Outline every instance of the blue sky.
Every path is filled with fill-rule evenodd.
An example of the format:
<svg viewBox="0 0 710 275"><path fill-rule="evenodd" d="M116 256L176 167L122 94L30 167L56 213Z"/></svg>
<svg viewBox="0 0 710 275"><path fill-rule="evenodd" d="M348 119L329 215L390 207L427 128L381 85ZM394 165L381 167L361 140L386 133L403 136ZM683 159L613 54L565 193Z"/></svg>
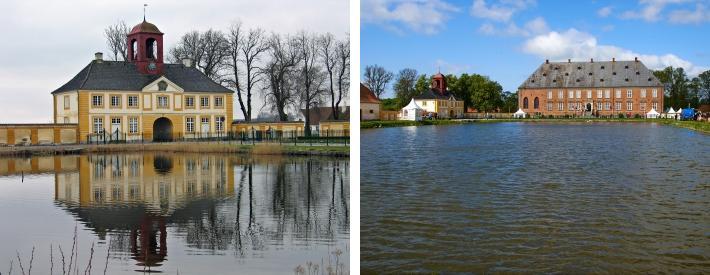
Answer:
<svg viewBox="0 0 710 275"><path fill-rule="evenodd" d="M440 67L443 74L476 73L486 75L500 83L504 90L515 91L525 78L546 59L553 61L565 61L569 58L580 61L599 60L631 60L638 56L651 70L669 66L684 67L692 76L710 68L710 0L569 1L517 0L474 0L464 1L442 0L361 0L361 67L363 71L366 65L378 64L395 73L403 68L414 68L420 73L431 75ZM385 97L392 97L391 84Z"/></svg>

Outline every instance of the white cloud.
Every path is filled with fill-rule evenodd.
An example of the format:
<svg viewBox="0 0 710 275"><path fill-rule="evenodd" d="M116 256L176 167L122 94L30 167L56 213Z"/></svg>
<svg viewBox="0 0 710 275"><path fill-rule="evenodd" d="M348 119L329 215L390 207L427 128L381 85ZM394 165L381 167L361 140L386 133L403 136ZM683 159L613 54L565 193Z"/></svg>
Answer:
<svg viewBox="0 0 710 275"><path fill-rule="evenodd" d="M612 8L611 6L607 6L602 8L597 11L597 15L600 17L607 17L611 14L612 10Z"/></svg>
<svg viewBox="0 0 710 275"><path fill-rule="evenodd" d="M527 22L520 28L516 23L512 22L508 23L506 27L502 28L496 28L493 24L489 23L485 23L479 27L479 32L488 35L518 36L522 36L525 37L538 34L544 33L549 31L548 25L545 20L541 16Z"/></svg>
<svg viewBox="0 0 710 275"><path fill-rule="evenodd" d="M448 13L460 11L458 8L442 0L404 0L400 1L394 0L363 0L361 3L361 18L363 22L379 24L389 30L399 33L404 33L400 25L417 32L428 34L435 34L445 27L446 22L449 18Z"/></svg>
<svg viewBox="0 0 710 275"><path fill-rule="evenodd" d="M678 10L672 11L669 15L669 21L673 23L694 23L696 24L710 21L710 11L706 10L704 5L698 3L695 10Z"/></svg>
<svg viewBox="0 0 710 275"><path fill-rule="evenodd" d="M650 54L640 54L627 49L611 45L599 45L595 36L572 28L562 32L558 32L554 31L527 39L523 46L523 51L527 53L535 55L542 58L559 61L564 61L570 58L574 60L588 60L592 58L599 60L610 60L615 57L618 60L632 60L637 56L648 68L656 70L669 66L678 67L682 67L691 75L696 75L710 68L696 65L673 54L656 55Z"/></svg>
<svg viewBox="0 0 710 275"><path fill-rule="evenodd" d="M621 18L628 19L641 19L649 22L653 22L657 21L663 18L661 14L664 8L668 5L673 4L678 4L692 1L694 0L639 0L640 10L632 10L626 11L622 13Z"/></svg>
<svg viewBox="0 0 710 275"><path fill-rule="evenodd" d="M537 3L535 0L500 0L495 4L488 5L485 0L474 0L473 4L470 10L470 14L475 17L488 19L503 22L508 22L516 12L521 11Z"/></svg>

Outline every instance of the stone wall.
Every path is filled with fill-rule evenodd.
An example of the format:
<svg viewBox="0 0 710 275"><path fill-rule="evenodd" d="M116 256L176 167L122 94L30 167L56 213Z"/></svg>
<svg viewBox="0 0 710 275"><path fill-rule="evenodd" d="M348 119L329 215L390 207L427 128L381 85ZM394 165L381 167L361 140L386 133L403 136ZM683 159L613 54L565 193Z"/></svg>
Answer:
<svg viewBox="0 0 710 275"><path fill-rule="evenodd" d="M0 146L23 145L39 145L62 144L73 144L77 142L77 124L0 124Z"/></svg>

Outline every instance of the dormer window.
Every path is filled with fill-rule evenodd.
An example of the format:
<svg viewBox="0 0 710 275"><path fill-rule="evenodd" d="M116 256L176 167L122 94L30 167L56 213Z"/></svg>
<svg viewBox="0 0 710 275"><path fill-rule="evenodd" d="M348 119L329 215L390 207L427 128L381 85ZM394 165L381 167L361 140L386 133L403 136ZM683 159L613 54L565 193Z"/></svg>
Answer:
<svg viewBox="0 0 710 275"><path fill-rule="evenodd" d="M602 78L601 77L600 82L604 82L604 79Z"/></svg>
<svg viewBox="0 0 710 275"><path fill-rule="evenodd" d="M638 71L636 71L636 75L640 75L640 72Z"/></svg>
<svg viewBox="0 0 710 275"><path fill-rule="evenodd" d="M565 75L566 76L568 76L570 74L566 72Z"/></svg>
<svg viewBox="0 0 710 275"><path fill-rule="evenodd" d="M625 65L625 69L628 69L630 67L627 65Z"/></svg>
<svg viewBox="0 0 710 275"><path fill-rule="evenodd" d="M580 79L576 79L576 82L580 82Z"/></svg>
<svg viewBox="0 0 710 275"><path fill-rule="evenodd" d="M625 81L628 82L629 80L629 78L625 78Z"/></svg>
<svg viewBox="0 0 710 275"><path fill-rule="evenodd" d="M545 73L543 73L543 76L546 77L548 75Z"/></svg>
<svg viewBox="0 0 710 275"><path fill-rule="evenodd" d="M605 68L605 66L601 66L601 69L604 70Z"/></svg>
<svg viewBox="0 0 710 275"><path fill-rule="evenodd" d="M615 75L618 73L614 72L611 74Z"/></svg>
<svg viewBox="0 0 710 275"><path fill-rule="evenodd" d="M534 83L536 81L533 79L532 78L531 83Z"/></svg>
<svg viewBox="0 0 710 275"><path fill-rule="evenodd" d="M577 69L580 70L581 70L581 66L578 66Z"/></svg>
<svg viewBox="0 0 710 275"><path fill-rule="evenodd" d="M553 83L557 82L556 81L556 79L553 79Z"/></svg>
<svg viewBox="0 0 710 275"><path fill-rule="evenodd" d="M651 79L649 76L648 81L652 81L652 77Z"/></svg>
<svg viewBox="0 0 710 275"><path fill-rule="evenodd" d="M589 72L589 76L592 76L594 74L591 72Z"/></svg>

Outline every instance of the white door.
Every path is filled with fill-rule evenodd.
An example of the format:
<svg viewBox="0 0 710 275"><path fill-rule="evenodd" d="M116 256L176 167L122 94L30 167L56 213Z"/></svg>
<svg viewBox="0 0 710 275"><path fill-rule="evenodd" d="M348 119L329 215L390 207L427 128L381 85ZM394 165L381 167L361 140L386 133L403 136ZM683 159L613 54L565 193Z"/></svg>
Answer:
<svg viewBox="0 0 710 275"><path fill-rule="evenodd" d="M206 122L203 121L201 124L201 131L204 133L209 133L210 129L210 125L208 121Z"/></svg>
<svg viewBox="0 0 710 275"><path fill-rule="evenodd" d="M112 137L112 139L119 139L120 135L121 127L121 119L119 118L113 118L111 121L111 131L110 133Z"/></svg>

